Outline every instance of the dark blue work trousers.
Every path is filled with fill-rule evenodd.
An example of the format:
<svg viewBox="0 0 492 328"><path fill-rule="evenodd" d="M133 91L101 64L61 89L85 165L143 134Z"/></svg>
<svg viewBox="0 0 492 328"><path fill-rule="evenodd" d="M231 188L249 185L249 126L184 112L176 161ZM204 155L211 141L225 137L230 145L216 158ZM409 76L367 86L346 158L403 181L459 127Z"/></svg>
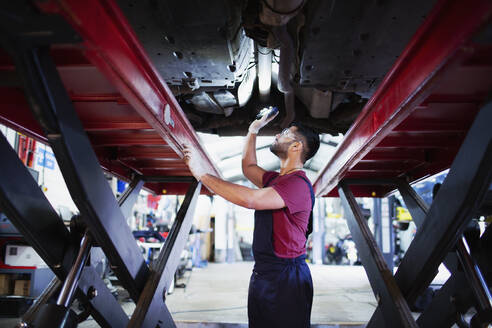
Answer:
<svg viewBox="0 0 492 328"><path fill-rule="evenodd" d="M310 319L313 295L313 289L310 271L305 261L305 255L290 259L279 258L274 254L272 242L273 222L272 210L255 211L255 223L253 245L253 252L255 263L249 286L248 297L248 315L250 328L303 328L310 327Z"/></svg>

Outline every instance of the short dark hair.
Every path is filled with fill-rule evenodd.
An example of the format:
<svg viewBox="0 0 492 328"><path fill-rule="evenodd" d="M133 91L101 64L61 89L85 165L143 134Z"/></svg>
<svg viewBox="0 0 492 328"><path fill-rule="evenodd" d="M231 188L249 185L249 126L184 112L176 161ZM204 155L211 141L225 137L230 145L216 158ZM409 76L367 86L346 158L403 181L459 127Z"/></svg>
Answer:
<svg viewBox="0 0 492 328"><path fill-rule="evenodd" d="M320 139L319 134L312 129L306 126L299 122L293 122L289 125L297 127L297 132L303 138L305 142L305 146L303 149L302 159L303 163L304 163L315 155L319 148L320 144Z"/></svg>

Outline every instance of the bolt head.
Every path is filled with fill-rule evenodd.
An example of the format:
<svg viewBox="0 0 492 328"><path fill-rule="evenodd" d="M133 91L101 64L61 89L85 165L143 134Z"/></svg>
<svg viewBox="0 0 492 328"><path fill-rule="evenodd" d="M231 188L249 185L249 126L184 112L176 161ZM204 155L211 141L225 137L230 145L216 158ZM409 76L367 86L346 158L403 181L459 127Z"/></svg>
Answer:
<svg viewBox="0 0 492 328"><path fill-rule="evenodd" d="M89 289L87 293L88 298L91 300L95 298L98 294L97 289L92 286L90 287L89 288Z"/></svg>

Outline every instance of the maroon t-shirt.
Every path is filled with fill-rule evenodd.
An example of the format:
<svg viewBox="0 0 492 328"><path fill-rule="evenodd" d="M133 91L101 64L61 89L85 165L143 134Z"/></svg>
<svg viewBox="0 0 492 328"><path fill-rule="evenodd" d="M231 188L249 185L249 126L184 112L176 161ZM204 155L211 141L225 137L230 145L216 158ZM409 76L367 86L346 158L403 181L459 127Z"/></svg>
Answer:
<svg viewBox="0 0 492 328"><path fill-rule="evenodd" d="M274 252L278 257L285 258L294 258L299 256L305 254L306 234L308 224L312 205L310 190L307 183L299 175L307 179L305 171L297 171L284 175L280 176L278 172L268 171L263 176L262 184L266 187L272 187L281 196L287 207L273 211L273 244ZM268 185L265 184L269 181Z"/></svg>

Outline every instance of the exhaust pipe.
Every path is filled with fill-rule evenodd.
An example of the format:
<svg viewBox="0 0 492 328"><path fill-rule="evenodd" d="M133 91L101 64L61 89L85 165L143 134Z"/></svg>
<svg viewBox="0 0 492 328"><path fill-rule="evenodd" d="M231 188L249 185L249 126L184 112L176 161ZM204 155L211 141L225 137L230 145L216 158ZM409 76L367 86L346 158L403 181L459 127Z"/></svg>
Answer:
<svg viewBox="0 0 492 328"><path fill-rule="evenodd" d="M287 30L287 25L274 27L273 31L280 44L280 55L278 79L277 87L280 92L284 93L284 98L286 113L285 117L281 124L281 128L285 128L295 119L295 97L290 75L292 64L295 60L295 52L294 43Z"/></svg>
<svg viewBox="0 0 492 328"><path fill-rule="evenodd" d="M272 27L272 31L280 44L280 57L278 79L278 90L284 94L284 99L286 112L286 116L281 124L282 129L286 127L295 119L295 96L290 76L291 68L295 60L295 50L294 43L287 29L287 24L291 18L295 17L303 7L307 0L261 0L261 9L259 16L261 23ZM266 86L271 84L271 49L267 59L266 55L265 48L258 47L258 59L260 99L268 99L269 90ZM263 69L269 72L264 74L259 71Z"/></svg>
<svg viewBox="0 0 492 328"><path fill-rule="evenodd" d="M268 101L270 94L271 87L272 65L272 49L257 45L258 61L258 79L259 93L260 101L264 103Z"/></svg>

